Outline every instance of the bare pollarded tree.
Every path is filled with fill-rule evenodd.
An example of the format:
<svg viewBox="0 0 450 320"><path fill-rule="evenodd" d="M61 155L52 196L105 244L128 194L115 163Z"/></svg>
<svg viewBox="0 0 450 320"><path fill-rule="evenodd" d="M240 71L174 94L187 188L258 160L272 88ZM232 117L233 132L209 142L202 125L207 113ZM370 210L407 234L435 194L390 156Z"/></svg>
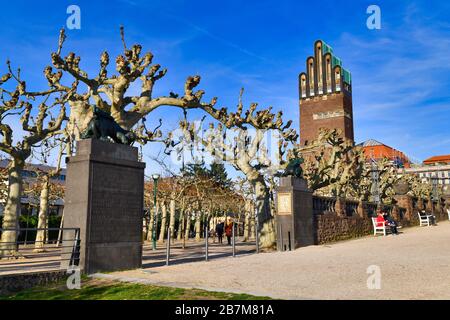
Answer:
<svg viewBox="0 0 450 320"><path fill-rule="evenodd" d="M380 198L383 202L388 204L392 203L393 197L395 194L394 187L396 183L400 181L401 177L397 171L397 167L391 164L387 158L385 158L380 161L377 164L379 172L379 190Z"/></svg>
<svg viewBox="0 0 450 320"><path fill-rule="evenodd" d="M357 150L360 154L359 158L357 159L358 163L356 171L353 174L350 193L360 201L375 200L371 195L375 186L374 183L374 177L371 176L375 168L378 172L378 181L377 185L381 203L392 204L395 193L394 186L403 178L398 174L396 166L392 165L388 159L384 158L376 162L368 163L364 161L363 150ZM408 182L408 178L404 178Z"/></svg>
<svg viewBox="0 0 450 320"><path fill-rule="evenodd" d="M195 91L200 82L200 76L196 75L187 77L182 95L170 92L168 96L153 97L153 90L155 83L166 75L167 69L161 69L161 65L153 63L153 54L150 52L142 53L142 45L136 44L130 47L126 45L123 28L121 26L121 35L123 46L123 53L117 56L115 60L115 72L111 72L109 52L105 51L101 55L99 61L99 70L93 76L81 68L81 58L71 51L63 58L62 51L66 36L63 28L60 33L57 52L52 53L52 63L53 67L49 66L45 69L45 73L52 87L67 90L61 83L62 74L68 74L75 80L72 86L78 91L69 102L71 109L68 127L74 138L78 138L81 131L86 127L92 115L91 100L100 109L109 113L122 128L131 129L154 110L162 106L172 106L184 109L202 109L212 117L229 128L237 126L242 128L246 123L258 128L273 128L278 125L281 120L281 112L277 116L277 122L272 121L276 117L268 110L259 111L255 115L256 104L251 106L250 110L243 115L242 107L235 112L228 112L227 108L214 108L218 98L214 97L208 102L201 102L205 92L201 90ZM129 86L140 81L140 93L136 95L130 94ZM78 86L81 82L85 86ZM54 72L53 68L59 71Z"/></svg>
<svg viewBox="0 0 450 320"><path fill-rule="evenodd" d="M351 197L355 198L361 202L369 200L373 183L371 175L372 166L366 162L363 150L340 136L340 132L336 129L332 130L326 129L321 129L317 139L310 146L297 148L305 157L305 161L303 165L304 175L310 188L318 193L340 197ZM381 201L385 203L391 203L394 193L394 186L400 179L396 167L389 163L388 159L383 159L375 163L376 168L379 174L379 193Z"/></svg>
<svg viewBox="0 0 450 320"><path fill-rule="evenodd" d="M354 161L353 146L351 142L345 140L340 136L340 132L336 129L332 130L326 129L321 129L317 138L309 145L305 147L297 147L297 152L301 153L305 159L302 166L303 170L303 174L308 183L309 188L313 190L318 190L327 187L332 186L333 194L340 197L346 188L352 175L350 173L353 167Z"/></svg>
<svg viewBox="0 0 450 320"><path fill-rule="evenodd" d="M74 92L70 89L64 90L53 88L39 92L33 92L27 91L27 86L25 81L21 79L20 69L13 73L8 60L7 64L9 72L2 76L0 82L0 134L3 138L0 144L0 150L8 155L10 159L8 167L8 195L4 212L3 228L7 229L2 234L0 245L0 255L15 254L16 229L18 225L17 219L20 209L20 198L22 190L22 179L21 172L25 165L25 161L31 156L33 148L49 137L58 133L66 117L65 105ZM13 137L13 130L17 115L21 115L20 122L23 136ZM16 85L9 83L15 81ZM8 124L8 118L12 120Z"/></svg>

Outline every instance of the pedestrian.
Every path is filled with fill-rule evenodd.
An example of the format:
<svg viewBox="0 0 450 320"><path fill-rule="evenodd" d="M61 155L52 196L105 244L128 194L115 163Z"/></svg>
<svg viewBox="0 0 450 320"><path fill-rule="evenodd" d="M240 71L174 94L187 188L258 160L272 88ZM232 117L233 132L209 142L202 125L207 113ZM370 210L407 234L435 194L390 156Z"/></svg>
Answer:
<svg viewBox="0 0 450 320"><path fill-rule="evenodd" d="M225 227L225 232L227 239L228 245L231 245L232 229L234 224L233 223L231 219L228 222L227 220L227 225Z"/></svg>
<svg viewBox="0 0 450 320"><path fill-rule="evenodd" d="M377 218L377 222L378 226L387 226L390 228L392 236L393 235L398 235L397 224L387 213L382 211L383 210L377 210L377 214L378 214Z"/></svg>
<svg viewBox="0 0 450 320"><path fill-rule="evenodd" d="M218 238L218 243L222 244L224 229L224 222L221 222L216 225L216 231Z"/></svg>

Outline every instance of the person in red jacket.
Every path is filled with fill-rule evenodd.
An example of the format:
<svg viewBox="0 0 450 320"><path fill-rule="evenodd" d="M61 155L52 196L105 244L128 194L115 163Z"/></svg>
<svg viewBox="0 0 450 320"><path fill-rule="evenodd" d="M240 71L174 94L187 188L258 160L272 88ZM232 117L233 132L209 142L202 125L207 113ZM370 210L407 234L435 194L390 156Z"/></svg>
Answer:
<svg viewBox="0 0 450 320"><path fill-rule="evenodd" d="M387 220L385 220L382 210L377 210L377 219L376 219L378 228L379 227L382 226L389 226L392 234L394 235L398 235L397 227L395 223L395 222Z"/></svg>
<svg viewBox="0 0 450 320"><path fill-rule="evenodd" d="M386 222L384 218L381 210L377 210L377 217L376 219L377 223L377 227L385 226L386 224Z"/></svg>
<svg viewBox="0 0 450 320"><path fill-rule="evenodd" d="M228 245L231 245L231 241L232 233L233 223L230 218L230 220L227 220L227 223L225 227L225 232L227 239Z"/></svg>

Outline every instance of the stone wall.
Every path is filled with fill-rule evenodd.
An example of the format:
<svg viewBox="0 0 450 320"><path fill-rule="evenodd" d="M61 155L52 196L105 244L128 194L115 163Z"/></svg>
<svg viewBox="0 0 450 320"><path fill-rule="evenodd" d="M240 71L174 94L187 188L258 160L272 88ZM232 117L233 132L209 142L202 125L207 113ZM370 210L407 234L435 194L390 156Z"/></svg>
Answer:
<svg viewBox="0 0 450 320"><path fill-rule="evenodd" d="M316 240L316 244L322 244L342 240L365 236L370 234L373 232L372 221L368 218L362 218L358 216L345 217L339 216L333 213L328 213L315 216Z"/></svg>
<svg viewBox="0 0 450 320"><path fill-rule="evenodd" d="M0 295L6 295L10 294L26 289L31 288L35 286L40 286L48 284L57 282L68 277L66 271L49 271L45 272L27 273L20 274L0 275Z"/></svg>
<svg viewBox="0 0 450 320"><path fill-rule="evenodd" d="M361 203L358 207L357 213L350 216L348 209L347 216L340 214L336 211L321 211L322 205L329 199L313 196L314 211L314 224L315 244L322 244L369 235L373 233L373 226L369 212L369 204L365 203ZM446 204L442 201L440 205L436 203L432 209L430 202L427 206L424 202L409 196L396 196L397 204L392 206L385 206L384 210L390 213L394 219L404 228L419 225L418 212L423 209L429 214L433 213L436 217L437 222L441 221L448 220L448 215L446 211ZM344 200L343 207L347 207Z"/></svg>

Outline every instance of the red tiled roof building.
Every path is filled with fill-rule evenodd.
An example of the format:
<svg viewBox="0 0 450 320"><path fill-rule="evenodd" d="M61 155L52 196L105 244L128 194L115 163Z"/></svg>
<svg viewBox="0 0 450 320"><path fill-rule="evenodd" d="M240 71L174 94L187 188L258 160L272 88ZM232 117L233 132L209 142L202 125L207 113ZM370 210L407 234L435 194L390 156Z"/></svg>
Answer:
<svg viewBox="0 0 450 320"><path fill-rule="evenodd" d="M398 167L402 167L409 168L411 163L407 156L402 152L396 149L386 145L374 139L370 139L357 145L362 147L367 161L371 160L378 161L384 158L389 159L392 163Z"/></svg>
<svg viewBox="0 0 450 320"><path fill-rule="evenodd" d="M450 164L450 155L441 155L437 156L433 156L423 161L423 164L426 165L441 165Z"/></svg>

